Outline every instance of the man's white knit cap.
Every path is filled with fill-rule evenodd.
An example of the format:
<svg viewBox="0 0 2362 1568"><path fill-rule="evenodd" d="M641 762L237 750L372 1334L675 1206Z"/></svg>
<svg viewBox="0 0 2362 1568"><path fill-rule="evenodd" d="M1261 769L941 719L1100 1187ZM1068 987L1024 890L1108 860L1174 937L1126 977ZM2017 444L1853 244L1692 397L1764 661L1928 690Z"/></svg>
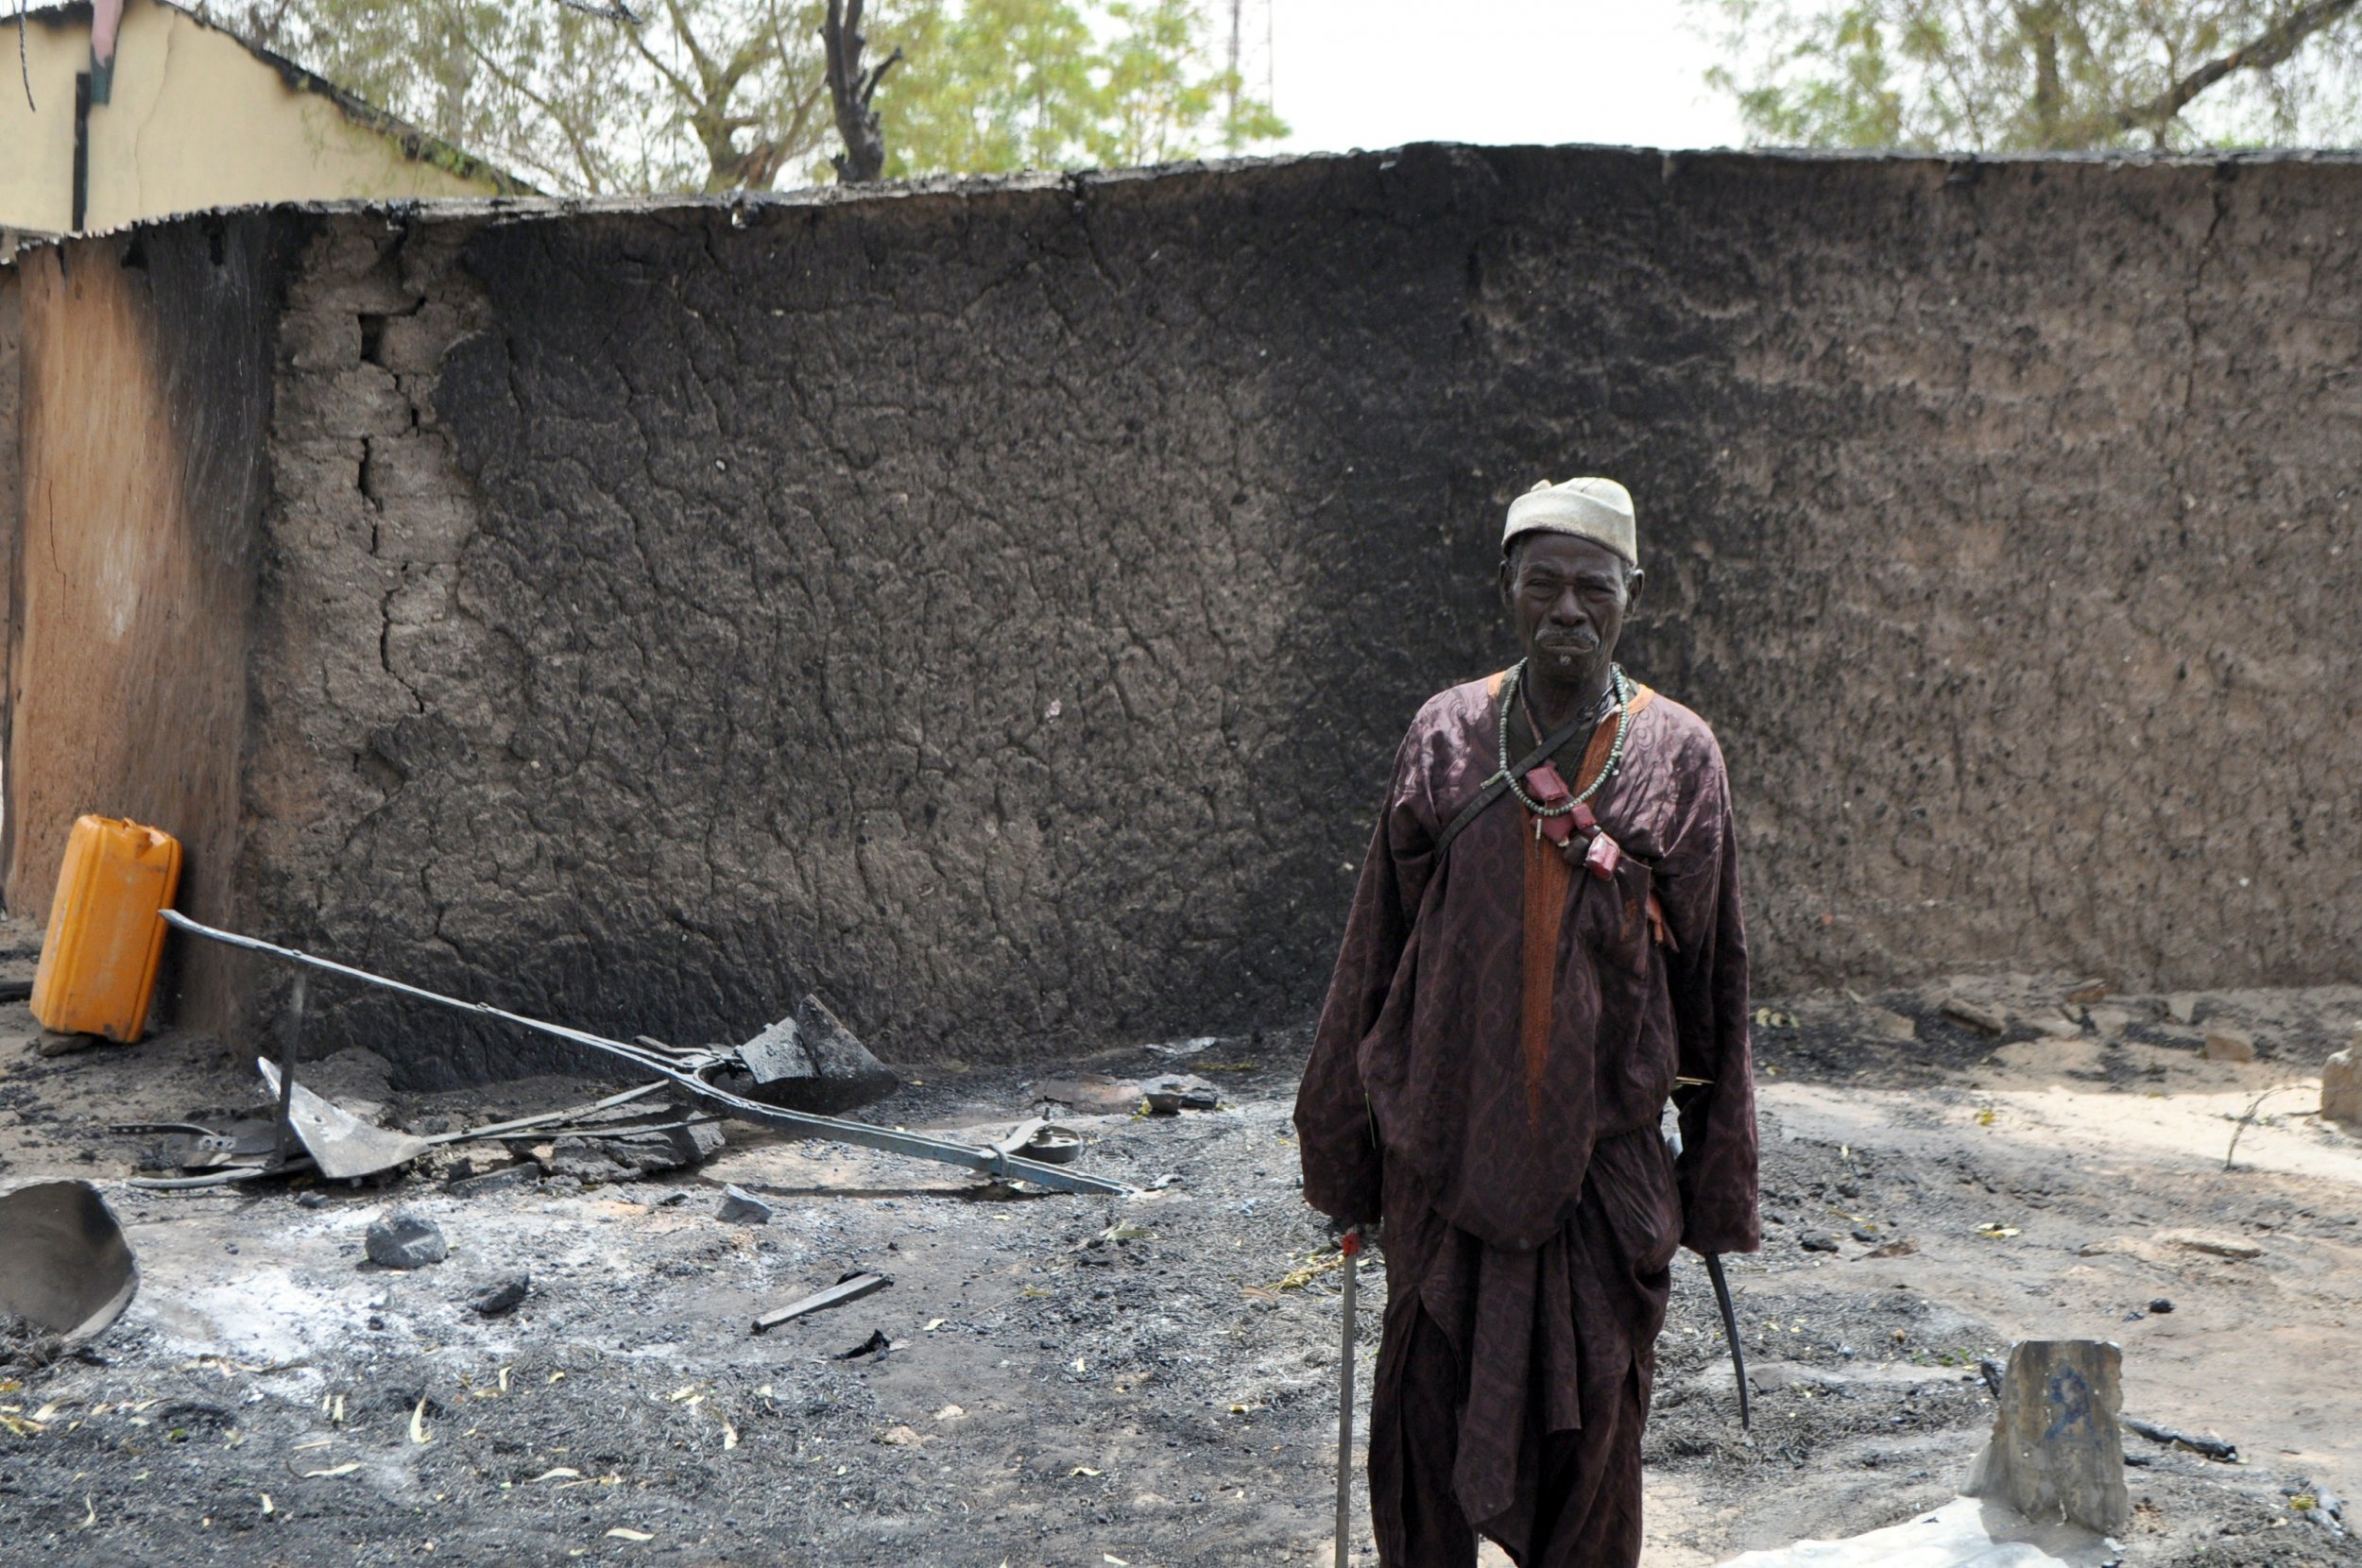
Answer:
<svg viewBox="0 0 2362 1568"><path fill-rule="evenodd" d="M1509 504L1502 542L1504 553L1518 535L1537 531L1564 533L1593 540L1637 566L1635 518L1631 495L1623 486L1607 478L1583 477L1554 485L1545 480Z"/></svg>

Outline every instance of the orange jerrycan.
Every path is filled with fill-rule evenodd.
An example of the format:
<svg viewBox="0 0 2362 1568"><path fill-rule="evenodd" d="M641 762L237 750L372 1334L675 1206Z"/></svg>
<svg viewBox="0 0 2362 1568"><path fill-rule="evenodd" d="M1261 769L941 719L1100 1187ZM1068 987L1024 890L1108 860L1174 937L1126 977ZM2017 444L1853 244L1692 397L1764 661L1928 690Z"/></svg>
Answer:
<svg viewBox="0 0 2362 1568"><path fill-rule="evenodd" d="M29 1004L37 1022L53 1031L94 1033L124 1044L137 1041L143 1033L154 989L166 929L159 914L174 898L182 861L181 844L166 832L127 821L85 815L77 820L69 838Z"/></svg>

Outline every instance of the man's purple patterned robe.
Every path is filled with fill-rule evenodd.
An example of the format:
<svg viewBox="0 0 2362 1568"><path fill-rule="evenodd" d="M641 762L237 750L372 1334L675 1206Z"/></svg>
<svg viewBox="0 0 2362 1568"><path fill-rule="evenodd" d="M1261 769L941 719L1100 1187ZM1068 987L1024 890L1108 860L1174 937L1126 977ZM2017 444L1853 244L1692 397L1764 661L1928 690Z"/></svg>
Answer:
<svg viewBox="0 0 2362 1568"><path fill-rule="evenodd" d="M1393 1568L1451 1568L1473 1561L1478 1529L1531 1568L1631 1568L1641 1552L1641 1437L1674 1251L1751 1252L1760 1244L1746 966L1734 826L1722 757L1710 729L1692 712L1642 688L1619 769L1590 805L1626 854L1611 881L1569 867L1514 798L1496 801L1436 859L1441 832L1497 770L1498 676L1446 690L1423 707L1404 741L1369 850L1295 1112L1308 1202L1341 1222L1383 1220L1389 1290L1373 1406L1368 1478L1382 1560ZM1578 758L1571 742L1557 759L1561 774L1587 787L1608 755L1612 717ZM1676 1161L1659 1133L1668 1098L1678 1103L1685 1151ZM1511 730L1514 756L1540 743L1519 716Z"/></svg>

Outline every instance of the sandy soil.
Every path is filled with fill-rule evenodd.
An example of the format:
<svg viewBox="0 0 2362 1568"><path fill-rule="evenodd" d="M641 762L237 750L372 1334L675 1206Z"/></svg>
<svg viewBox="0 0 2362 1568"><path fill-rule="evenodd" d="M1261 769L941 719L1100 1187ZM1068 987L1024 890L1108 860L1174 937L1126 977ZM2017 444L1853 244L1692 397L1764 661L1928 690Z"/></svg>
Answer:
<svg viewBox="0 0 2362 1568"><path fill-rule="evenodd" d="M386 1185L153 1195L121 1185L146 1138L108 1134L111 1120L214 1116L259 1103L259 1081L210 1042L164 1034L137 1047L43 1059L23 1006L0 1007L0 1186L65 1174L98 1181L139 1250L145 1283L128 1317L85 1357L0 1373L0 1513L15 1554L59 1563L674 1560L694 1563L1206 1564L1311 1559L1329 1543L1338 1320L1333 1270L1287 1286L1326 1236L1299 1202L1287 1113L1304 1042L1296 1035L1121 1052L1024 1071L923 1070L874 1120L995 1132L1031 1112L1042 1082L1087 1069L1125 1077L1183 1065L1223 1085L1223 1109L1172 1118L1075 1114L1088 1167L1156 1189L1128 1201L997 1194L957 1171L737 1129L719 1159L665 1180L586 1186L567 1177L466 1200L416 1177ZM2023 1337L2107 1336L2124 1344L2129 1411L2239 1444L2236 1467L2130 1438L2137 1511L2123 1560L2156 1564L2362 1562L2362 1551L2292 1499L2362 1492L2362 1139L2309 1116L2319 1063L2362 1018L2362 990L2201 997L2112 998L2067 1021L2061 980L1986 980L1953 988L2008 1023L1995 1038L1945 1018L1946 991L1774 1001L1761 1016L1767 1250L1732 1263L1756 1391L1754 1434L1744 1437L1703 1272L1680 1264L1649 1441L1652 1564L1711 1564L1746 1549L1889 1525L1952 1496L1993 1416L1976 1364ZM546 1081L421 1100L346 1059L316 1080L412 1126L535 1110L586 1087ZM398 1199L434 1215L454 1248L447 1263L402 1275L363 1263L363 1230ZM759 1338L749 1319L857 1268L892 1276L884 1293ZM534 1293L514 1316L484 1320L466 1305L482 1282L524 1267ZM779 1209L762 1228L713 1218L722 1182L763 1192ZM2204 1032L2232 1024L2254 1033L2257 1062L2202 1060ZM1361 1351L1364 1399L1383 1281L1370 1277ZM2224 1149L2256 1094L2285 1085L2241 1133L2234 1169ZM892 1350L842 1360L877 1331Z"/></svg>

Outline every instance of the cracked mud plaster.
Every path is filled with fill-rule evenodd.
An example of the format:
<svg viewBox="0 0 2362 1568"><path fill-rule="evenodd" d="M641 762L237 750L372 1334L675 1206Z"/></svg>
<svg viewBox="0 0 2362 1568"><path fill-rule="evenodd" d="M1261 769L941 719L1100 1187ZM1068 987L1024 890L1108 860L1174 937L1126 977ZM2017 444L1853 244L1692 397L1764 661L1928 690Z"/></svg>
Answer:
<svg viewBox="0 0 2362 1568"><path fill-rule="evenodd" d="M1507 662L1490 580L1501 505L1539 477L1611 471L1638 496L1650 587L1627 665L1718 724L1740 794L1759 975L1774 989L2009 966L2109 973L2126 984L2307 983L2354 966L2362 842L2339 752L2354 720L2357 242L2354 163L1856 161L1433 147L1219 170L529 217L323 216L282 322L268 553L254 668L246 871L265 928L415 980L624 1035L739 1039L813 988L892 1061L1301 1020L1312 1010L1400 728L1429 690ZM421 1082L556 1060L345 997L317 1021L322 1043L370 1043Z"/></svg>

